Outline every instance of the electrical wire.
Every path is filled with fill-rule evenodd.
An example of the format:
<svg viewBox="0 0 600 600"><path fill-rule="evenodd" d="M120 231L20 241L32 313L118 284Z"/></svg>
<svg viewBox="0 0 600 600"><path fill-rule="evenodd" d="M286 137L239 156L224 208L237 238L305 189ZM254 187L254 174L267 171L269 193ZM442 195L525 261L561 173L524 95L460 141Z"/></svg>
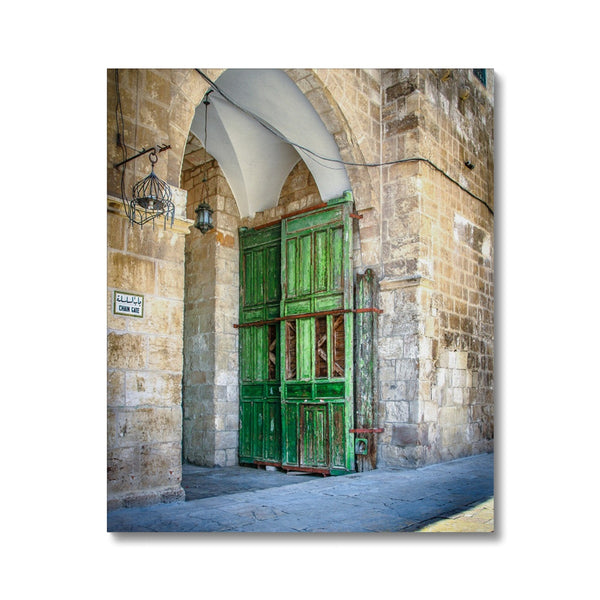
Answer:
<svg viewBox="0 0 600 600"><path fill-rule="evenodd" d="M207 92L207 94L215 91L228 102L257 122L271 133L283 141L321 160L340 164L348 166L367 167L367 168L389 166L397 164L413 162L423 162L427 164L457 186L466 193L484 205L493 216L494 212L487 202L474 194L460 183L453 178L429 159L421 157L414 157L389 161L378 163L365 163L345 161L341 159L332 158L323 156L314 151L287 138L260 117L251 111L241 106L233 100L213 81L205 74L201 70L196 68L196 72L213 88Z"/></svg>
<svg viewBox="0 0 600 600"><path fill-rule="evenodd" d="M126 161L128 157L127 152L127 147L125 143L124 134L125 129L124 124L124 120L120 94L119 79L119 70L115 68L115 80L116 96L115 113L117 133L117 144L120 146L122 154L122 160ZM125 166L124 164L121 173L121 179L120 183L122 199L127 213L127 202L125 186Z"/></svg>

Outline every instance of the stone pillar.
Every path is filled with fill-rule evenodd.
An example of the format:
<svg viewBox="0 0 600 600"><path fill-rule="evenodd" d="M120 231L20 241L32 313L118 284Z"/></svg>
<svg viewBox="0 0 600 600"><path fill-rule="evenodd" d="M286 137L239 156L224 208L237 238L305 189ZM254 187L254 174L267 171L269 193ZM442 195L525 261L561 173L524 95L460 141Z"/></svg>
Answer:
<svg viewBox="0 0 600 600"><path fill-rule="evenodd" d="M239 250L238 241L239 213L235 201L223 174L215 161L209 161L184 174L184 185L189 191L188 216L192 216L199 201L199 191L206 174L209 194L209 203L213 209L214 229L204 234L194 228L186 244L186 285L185 300L183 404L184 408L184 459L195 464L207 466L225 466L238 464L239 405L238 392L238 335L234 325L238 320L239 296Z"/></svg>
<svg viewBox="0 0 600 600"><path fill-rule="evenodd" d="M153 227L151 223L131 226L124 213L121 200L108 197L108 259L107 303L108 325L108 509L124 506L140 505L184 499L181 483L181 435L182 427L181 394L182 358L184 246L190 223L181 215L181 203L185 204L185 191L173 189L178 209L174 227L163 229L163 222L158 220ZM115 291L143 296L143 317L115 315L113 303Z"/></svg>
<svg viewBox="0 0 600 600"><path fill-rule="evenodd" d="M411 162L385 166L382 170L382 196L381 255L380 308L384 311L379 320L379 365L381 398L380 425L384 430L379 439L379 465L418 466L420 462L420 429L419 425L420 405L420 378L419 333L421 324L420 287L429 274L422 263L420 192L420 164ZM389 70L382 75L383 96L382 115L383 155L386 160L396 160L418 155L419 128L418 115L419 107L418 72L409 70Z"/></svg>

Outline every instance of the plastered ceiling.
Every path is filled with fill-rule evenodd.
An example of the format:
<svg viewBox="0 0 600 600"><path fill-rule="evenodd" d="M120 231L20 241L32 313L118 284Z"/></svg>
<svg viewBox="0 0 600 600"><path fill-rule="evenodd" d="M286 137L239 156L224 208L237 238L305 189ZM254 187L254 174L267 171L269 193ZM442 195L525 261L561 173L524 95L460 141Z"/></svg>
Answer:
<svg viewBox="0 0 600 600"><path fill-rule="evenodd" d="M292 142L323 157L341 160L338 148L314 108L284 71L272 69L231 69L224 72L215 82L217 89L208 95L209 105L200 104L197 108L190 130L205 146L208 153L217 160L227 179L236 200L241 217L252 216L257 212L276 206L284 182L292 169L301 158L312 173L323 200L341 197L350 185L344 165L322 159L287 142ZM263 126L253 115L263 121L268 127ZM207 115L205 144L205 110Z"/></svg>

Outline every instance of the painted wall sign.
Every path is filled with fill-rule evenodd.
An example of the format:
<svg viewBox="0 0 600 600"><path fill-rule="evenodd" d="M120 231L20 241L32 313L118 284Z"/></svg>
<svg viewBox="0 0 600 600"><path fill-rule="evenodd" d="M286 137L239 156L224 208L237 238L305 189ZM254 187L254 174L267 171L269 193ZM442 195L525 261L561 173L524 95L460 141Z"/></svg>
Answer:
<svg viewBox="0 0 600 600"><path fill-rule="evenodd" d="M144 300L143 295L130 294L118 291L113 291L113 313L117 315L132 316L140 318L143 318Z"/></svg>

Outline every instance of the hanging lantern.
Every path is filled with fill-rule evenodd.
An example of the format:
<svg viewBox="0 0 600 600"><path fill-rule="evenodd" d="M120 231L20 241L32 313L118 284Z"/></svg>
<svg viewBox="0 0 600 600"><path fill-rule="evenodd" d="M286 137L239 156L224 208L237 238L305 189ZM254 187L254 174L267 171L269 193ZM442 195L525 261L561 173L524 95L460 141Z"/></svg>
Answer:
<svg viewBox="0 0 600 600"><path fill-rule="evenodd" d="M172 199L172 193L169 185L154 174L154 166L158 160L156 149L149 152L149 159L152 166L150 174L133 186L133 198L129 203L130 207L129 216L131 222L142 225L163 215L165 227L167 219L169 216L171 220L171 226L173 226L175 208Z"/></svg>
<svg viewBox="0 0 600 600"><path fill-rule="evenodd" d="M208 197L208 189L206 177L203 177L202 186L200 197L201 201L195 210L197 217L194 226L204 234L214 227L212 220L212 215L213 211L210 207L207 201ZM205 95L203 102L205 106L204 133L204 148L208 153L207 146L207 111L209 103L208 96L214 90L210 89Z"/></svg>
<svg viewBox="0 0 600 600"><path fill-rule="evenodd" d="M197 215L194 226L202 232L203 234L214 227L212 220L212 215L213 211L203 197L203 200L195 210ZM203 187L203 192L207 191L206 178L204 178L202 183ZM201 195L205 197L205 192Z"/></svg>

